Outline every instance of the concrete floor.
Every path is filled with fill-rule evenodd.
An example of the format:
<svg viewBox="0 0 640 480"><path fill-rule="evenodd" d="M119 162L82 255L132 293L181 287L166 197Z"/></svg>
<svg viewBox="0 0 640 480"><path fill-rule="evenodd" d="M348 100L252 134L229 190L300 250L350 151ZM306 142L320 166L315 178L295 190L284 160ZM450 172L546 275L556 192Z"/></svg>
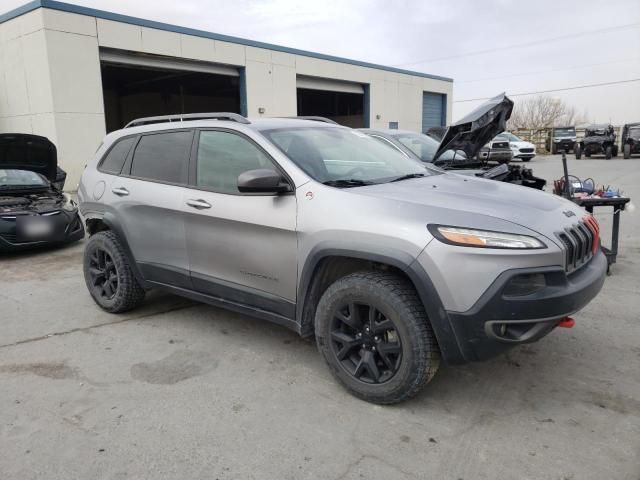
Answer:
<svg viewBox="0 0 640 480"><path fill-rule="evenodd" d="M599 297L575 317L578 325L572 330L559 329L541 341L485 363L443 368L417 399L392 407L373 406L350 396L332 380L313 344L282 328L168 295L150 294L143 308L119 317L100 312L86 292L81 271L82 243L62 250L0 257L0 477L4 480L95 478L212 479L512 479L640 479L640 213L626 213L622 220L621 254ZM618 185L640 203L640 160L593 160L571 161L573 174L592 177L599 183ZM536 174L551 180L561 175L560 157L541 157L530 163ZM606 232L609 220L598 215Z"/></svg>

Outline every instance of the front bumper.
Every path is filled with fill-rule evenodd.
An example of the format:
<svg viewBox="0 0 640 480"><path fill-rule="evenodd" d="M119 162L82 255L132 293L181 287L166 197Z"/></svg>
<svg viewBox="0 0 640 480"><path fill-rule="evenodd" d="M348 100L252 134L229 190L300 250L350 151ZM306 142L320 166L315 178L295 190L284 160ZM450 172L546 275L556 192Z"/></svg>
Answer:
<svg viewBox="0 0 640 480"><path fill-rule="evenodd" d="M21 251L41 247L52 246L70 243L81 240L85 235L84 227L78 214L77 210L73 211L60 210L52 220L56 225L57 234L50 239L32 242L21 242L17 237L17 233L15 217L6 216L0 218L0 252L8 252Z"/></svg>
<svg viewBox="0 0 640 480"><path fill-rule="evenodd" d="M525 149L524 153L521 149L516 150L515 148L513 151L512 149L513 158L516 159L530 159L535 158L536 154L535 150L531 151L528 151L531 149Z"/></svg>
<svg viewBox="0 0 640 480"><path fill-rule="evenodd" d="M470 310L463 312L446 312L460 350L460 356L451 363L486 360L507 350L514 345L536 341L553 330L561 319L583 308L596 296L602 287L606 275L607 261L602 251L598 251L591 261L583 267L568 275L559 267L530 268L510 270L502 273ZM517 297L504 295L505 288L511 279L518 275L542 273L546 281L546 287L531 294Z"/></svg>
<svg viewBox="0 0 640 480"><path fill-rule="evenodd" d="M576 142L575 140L561 140L559 141L554 141L553 145L554 145L555 150L558 151L564 150L566 151L573 150Z"/></svg>

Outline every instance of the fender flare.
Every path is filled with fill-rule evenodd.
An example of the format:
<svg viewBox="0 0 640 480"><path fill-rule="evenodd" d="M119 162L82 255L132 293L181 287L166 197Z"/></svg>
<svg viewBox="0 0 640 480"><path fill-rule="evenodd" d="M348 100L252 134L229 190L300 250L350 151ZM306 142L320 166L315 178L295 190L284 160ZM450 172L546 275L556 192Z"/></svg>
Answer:
<svg viewBox="0 0 640 480"><path fill-rule="evenodd" d="M122 246L128 261L130 267L139 284L145 289L149 289L150 285L146 281L142 275L138 267L130 247L126 239L123 229L120 224L112 214L111 216L108 212L100 219L116 236L119 242Z"/></svg>
<svg viewBox="0 0 640 480"><path fill-rule="evenodd" d="M413 256L402 250L390 248L363 251L354 248L320 244L313 249L307 257L300 276L298 291L298 301L296 311L296 319L304 335L303 315L314 275L320 262L326 257L348 257L390 265L405 273L413 284L425 309L438 343L443 360L449 364L458 364L466 362L445 308L435 287L428 274Z"/></svg>

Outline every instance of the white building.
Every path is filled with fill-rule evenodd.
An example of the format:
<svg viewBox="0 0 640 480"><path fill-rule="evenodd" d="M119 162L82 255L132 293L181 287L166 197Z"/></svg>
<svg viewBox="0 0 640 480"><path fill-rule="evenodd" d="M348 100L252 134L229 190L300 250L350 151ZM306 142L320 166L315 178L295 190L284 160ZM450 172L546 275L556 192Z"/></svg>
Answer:
<svg viewBox="0 0 640 480"><path fill-rule="evenodd" d="M68 172L68 188L74 188L85 164L95 151L105 133L122 127L133 118L162 114L225 111L240 113L250 117L312 115L325 116L352 127L399 128L418 131L448 123L451 118L452 79L403 70L140 19L49 0L36 0L0 16L0 132L31 133L48 137L57 145L60 165Z"/></svg>

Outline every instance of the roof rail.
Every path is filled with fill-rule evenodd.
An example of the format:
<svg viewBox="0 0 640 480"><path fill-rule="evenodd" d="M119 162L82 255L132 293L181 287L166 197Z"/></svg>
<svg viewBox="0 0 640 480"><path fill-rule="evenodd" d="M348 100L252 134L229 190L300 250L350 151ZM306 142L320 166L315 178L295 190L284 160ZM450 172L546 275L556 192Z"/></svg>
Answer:
<svg viewBox="0 0 640 480"><path fill-rule="evenodd" d="M319 116L294 116L290 117L285 117L283 118L294 119L299 119L306 120L315 121L339 125L338 123L331 119L325 117Z"/></svg>
<svg viewBox="0 0 640 480"><path fill-rule="evenodd" d="M179 122L211 119L233 121L244 124L250 124L251 122L243 116L235 113L223 112L214 112L212 113L204 113L182 114L148 117L136 119L126 124L124 128L129 128L144 125L162 123Z"/></svg>

